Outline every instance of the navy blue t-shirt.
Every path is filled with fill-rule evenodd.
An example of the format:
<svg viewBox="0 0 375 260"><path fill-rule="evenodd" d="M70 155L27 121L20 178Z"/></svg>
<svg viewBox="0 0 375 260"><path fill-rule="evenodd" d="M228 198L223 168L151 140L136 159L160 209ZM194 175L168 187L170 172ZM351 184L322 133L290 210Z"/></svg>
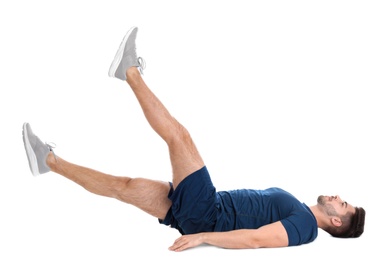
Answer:
<svg viewBox="0 0 375 260"><path fill-rule="evenodd" d="M228 191L221 191L217 192L218 210L217 221L215 227L215 231L228 231L236 229L256 229L260 227L280 220L288 234L289 246L298 245L311 242L317 237L318 229L317 222L313 214L307 205L302 203L289 193L279 188L270 188L263 190L243 189Z"/></svg>

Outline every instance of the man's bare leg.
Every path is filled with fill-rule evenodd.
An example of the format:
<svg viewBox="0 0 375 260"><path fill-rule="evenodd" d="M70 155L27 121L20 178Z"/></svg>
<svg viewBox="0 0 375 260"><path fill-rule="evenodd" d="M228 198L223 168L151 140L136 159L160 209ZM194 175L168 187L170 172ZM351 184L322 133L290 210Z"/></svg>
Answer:
<svg viewBox="0 0 375 260"><path fill-rule="evenodd" d="M168 145L169 151L173 174L173 183L174 189L187 176L203 167L204 163L189 133L183 125L182 125L172 116L161 102L147 86L136 67L130 67L126 72L126 81L129 84L140 104L144 114L147 120L151 126L156 132Z"/></svg>
<svg viewBox="0 0 375 260"><path fill-rule="evenodd" d="M163 219L171 206L171 202L168 198L168 194L170 189L169 183L141 178L120 177L110 175L85 167L70 163L59 157L55 158L54 154L50 153L47 158L47 163L51 170L75 182L87 190L98 195L115 198L126 203L133 205L150 214L160 219ZM173 173L173 186L176 187L188 175L203 167L204 163L195 146L187 130L174 118L170 114L164 106L146 85L136 67L132 67L127 70L127 81L135 94L151 127L157 132L168 145L169 149Z"/></svg>
<svg viewBox="0 0 375 260"><path fill-rule="evenodd" d="M23 137L31 171L36 176L51 170L75 182L91 192L104 196L112 197L133 205L163 220L172 203L167 198L170 188L168 183L138 178L118 177L102 173L92 169L73 164L54 156L49 145L43 144L39 138L33 134L29 124L25 123L23 129ZM132 28L124 38L109 70L109 75L126 81L130 85L142 108L145 116L151 126L162 138L168 145L173 174L173 186L177 187L184 178L203 167L204 163L195 146L187 130L174 118L170 114L164 106L145 84L136 66L143 68L135 52L135 39L137 28Z"/></svg>
<svg viewBox="0 0 375 260"><path fill-rule="evenodd" d="M168 195L170 188L169 183L158 181L140 178L119 177L105 174L95 170L70 163L54 155L51 151L47 158L47 164L53 172L55 172L75 182L87 190L98 195L114 198L137 207L151 215L160 219L164 219L171 205L171 201L168 199Z"/></svg>

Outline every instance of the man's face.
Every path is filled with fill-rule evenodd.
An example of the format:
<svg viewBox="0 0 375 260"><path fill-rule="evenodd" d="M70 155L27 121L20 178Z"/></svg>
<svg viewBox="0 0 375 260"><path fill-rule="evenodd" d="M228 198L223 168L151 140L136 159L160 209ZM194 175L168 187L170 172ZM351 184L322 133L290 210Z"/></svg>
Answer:
<svg viewBox="0 0 375 260"><path fill-rule="evenodd" d="M319 205L320 205L329 216L341 216L346 214L349 212L354 214L355 213L355 209L352 205L347 203L347 202L342 200L338 195L334 196L326 196L320 195L317 200L318 204Z"/></svg>

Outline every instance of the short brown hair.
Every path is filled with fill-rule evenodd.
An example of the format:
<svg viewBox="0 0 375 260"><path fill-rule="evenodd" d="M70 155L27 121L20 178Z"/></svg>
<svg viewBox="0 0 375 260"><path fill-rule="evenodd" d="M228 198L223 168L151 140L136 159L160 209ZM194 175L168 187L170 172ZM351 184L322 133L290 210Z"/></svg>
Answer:
<svg viewBox="0 0 375 260"><path fill-rule="evenodd" d="M343 224L341 227L337 228L331 227L326 229L326 231L332 235L332 236L342 238L353 238L360 237L364 231L365 217L366 213L364 209L361 207L355 207L355 213L353 214L349 213L341 217L342 222Z"/></svg>

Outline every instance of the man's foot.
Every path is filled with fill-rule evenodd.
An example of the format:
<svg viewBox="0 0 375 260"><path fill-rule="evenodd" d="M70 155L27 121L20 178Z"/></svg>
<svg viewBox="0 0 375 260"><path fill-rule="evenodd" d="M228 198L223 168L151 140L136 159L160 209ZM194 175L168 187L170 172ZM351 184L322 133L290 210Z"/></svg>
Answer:
<svg viewBox="0 0 375 260"><path fill-rule="evenodd" d="M33 133L29 123L24 123L23 128L23 140L27 156L29 162L29 166L31 171L34 176L37 176L43 173L50 171L50 169L46 162L48 154L52 151L52 146L48 144L44 143Z"/></svg>
<svg viewBox="0 0 375 260"><path fill-rule="evenodd" d="M108 73L110 77L117 78L124 81L126 80L126 71L131 67L139 67L141 74L145 66L144 60L140 57L137 57L136 50L136 46L135 42L137 34L138 28L133 26L127 33L123 39L119 48L113 60Z"/></svg>

